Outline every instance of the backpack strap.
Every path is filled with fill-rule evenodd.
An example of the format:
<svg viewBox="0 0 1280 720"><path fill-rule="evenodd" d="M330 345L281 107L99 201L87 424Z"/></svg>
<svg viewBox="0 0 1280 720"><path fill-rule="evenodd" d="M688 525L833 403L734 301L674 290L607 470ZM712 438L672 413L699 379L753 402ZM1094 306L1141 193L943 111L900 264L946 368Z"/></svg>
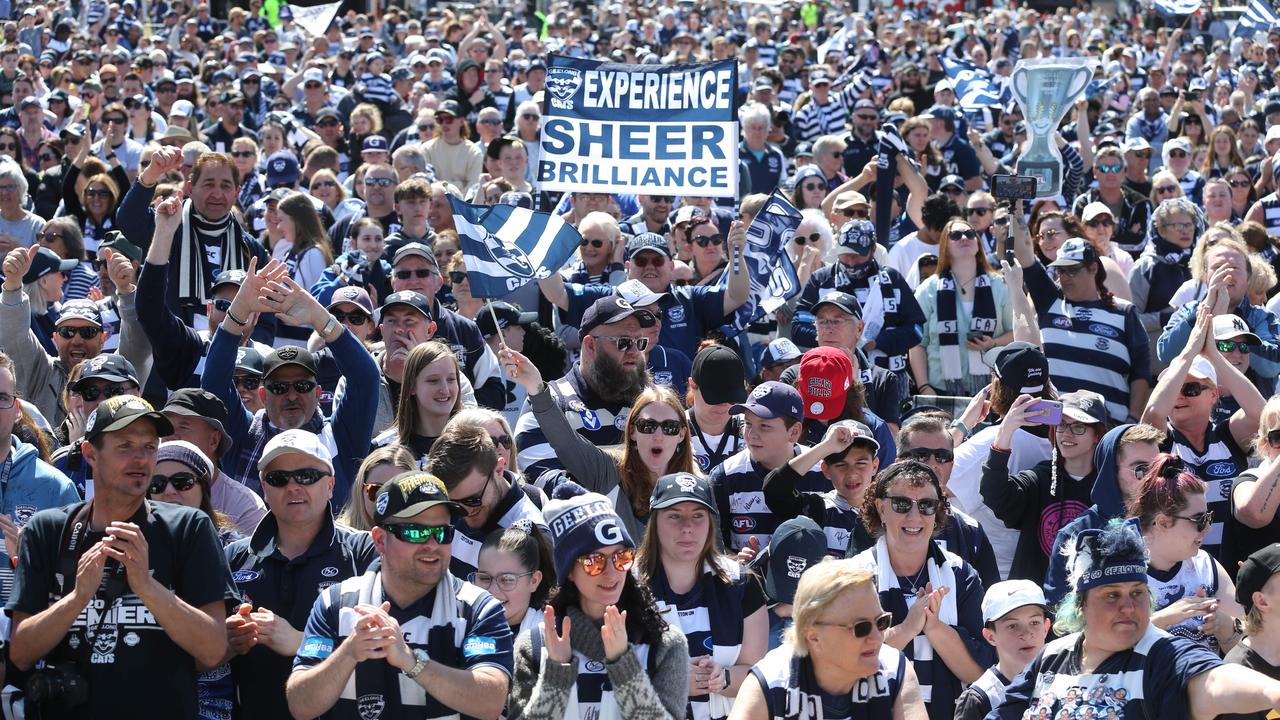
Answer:
<svg viewBox="0 0 1280 720"><path fill-rule="evenodd" d="M543 626L540 622L530 627L530 635L532 647L532 656L534 668L540 673L541 669L541 663L544 646Z"/></svg>

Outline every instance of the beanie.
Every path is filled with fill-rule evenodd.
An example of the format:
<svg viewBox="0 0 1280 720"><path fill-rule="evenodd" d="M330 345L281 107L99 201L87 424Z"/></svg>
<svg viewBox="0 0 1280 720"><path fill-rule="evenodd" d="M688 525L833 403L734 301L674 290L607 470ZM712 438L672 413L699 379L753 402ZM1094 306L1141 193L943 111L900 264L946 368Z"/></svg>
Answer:
<svg viewBox="0 0 1280 720"><path fill-rule="evenodd" d="M574 562L579 558L607 546L618 544L631 548L635 545L609 499L603 495L587 491L575 482L565 480L556 487L551 498L542 510L553 540L553 560L558 579L562 583L567 581Z"/></svg>
<svg viewBox="0 0 1280 720"><path fill-rule="evenodd" d="M180 440L163 441L158 448L155 462L174 461L186 466L198 475L211 482L213 475L213 464L203 452L196 446L189 442Z"/></svg>

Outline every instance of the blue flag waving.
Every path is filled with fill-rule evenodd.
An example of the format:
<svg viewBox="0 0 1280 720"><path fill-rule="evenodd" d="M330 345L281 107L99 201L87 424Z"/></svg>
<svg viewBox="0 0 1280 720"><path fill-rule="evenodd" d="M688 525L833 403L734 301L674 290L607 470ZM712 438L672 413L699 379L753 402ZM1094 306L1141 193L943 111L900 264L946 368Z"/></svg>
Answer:
<svg viewBox="0 0 1280 720"><path fill-rule="evenodd" d="M732 322L723 327L726 333L731 336L744 331L752 322L775 310L800 292L796 270L785 249L801 222L801 214L792 204L775 191L747 228L746 243L742 252L742 261L750 282L750 291L748 301L735 311ZM718 286L727 289L729 272L721 273Z"/></svg>
<svg viewBox="0 0 1280 720"><path fill-rule="evenodd" d="M1002 98L1002 91L985 68L964 60L942 57L941 61L948 77L952 82L955 94L964 110L972 110L984 107L1001 107L1006 103Z"/></svg>
<svg viewBox="0 0 1280 720"><path fill-rule="evenodd" d="M1268 32L1280 26L1280 19L1275 12L1269 0L1250 0L1245 12L1239 19L1233 34L1237 36L1247 37L1259 32Z"/></svg>
<svg viewBox="0 0 1280 720"><path fill-rule="evenodd" d="M1154 6L1157 12L1166 17L1179 17L1192 15L1199 11L1202 4L1202 0L1154 0Z"/></svg>
<svg viewBox="0 0 1280 720"><path fill-rule="evenodd" d="M558 216L508 205L474 206L451 196L449 198L473 297L492 298L505 296L532 280L547 278L564 264L581 243L581 234Z"/></svg>

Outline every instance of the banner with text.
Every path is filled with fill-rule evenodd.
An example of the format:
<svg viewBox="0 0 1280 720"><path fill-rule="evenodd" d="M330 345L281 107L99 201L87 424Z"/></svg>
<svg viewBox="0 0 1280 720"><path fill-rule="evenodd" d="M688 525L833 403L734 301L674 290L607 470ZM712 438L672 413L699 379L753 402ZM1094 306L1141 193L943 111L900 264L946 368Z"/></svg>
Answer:
<svg viewBox="0 0 1280 720"><path fill-rule="evenodd" d="M608 63L552 55L546 79L547 102L541 136L542 156L537 168L537 182L540 190L736 197L738 192L738 132L734 106L737 83L735 61L666 66Z"/></svg>

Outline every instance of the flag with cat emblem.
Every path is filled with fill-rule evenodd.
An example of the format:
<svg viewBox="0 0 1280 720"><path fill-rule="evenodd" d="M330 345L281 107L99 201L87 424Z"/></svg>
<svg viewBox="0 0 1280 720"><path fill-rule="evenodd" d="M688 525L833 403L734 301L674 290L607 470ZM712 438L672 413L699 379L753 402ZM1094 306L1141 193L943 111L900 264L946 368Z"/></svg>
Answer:
<svg viewBox="0 0 1280 720"><path fill-rule="evenodd" d="M1202 5L1202 0L1154 0L1154 6L1158 13L1166 17L1182 17L1192 15L1198 12Z"/></svg>
<svg viewBox="0 0 1280 720"><path fill-rule="evenodd" d="M477 298L493 298L505 296L531 281L547 278L560 269L581 243L581 236L574 227L566 223L558 216L509 205L475 206L451 196L449 198L469 280L471 295Z"/></svg>

